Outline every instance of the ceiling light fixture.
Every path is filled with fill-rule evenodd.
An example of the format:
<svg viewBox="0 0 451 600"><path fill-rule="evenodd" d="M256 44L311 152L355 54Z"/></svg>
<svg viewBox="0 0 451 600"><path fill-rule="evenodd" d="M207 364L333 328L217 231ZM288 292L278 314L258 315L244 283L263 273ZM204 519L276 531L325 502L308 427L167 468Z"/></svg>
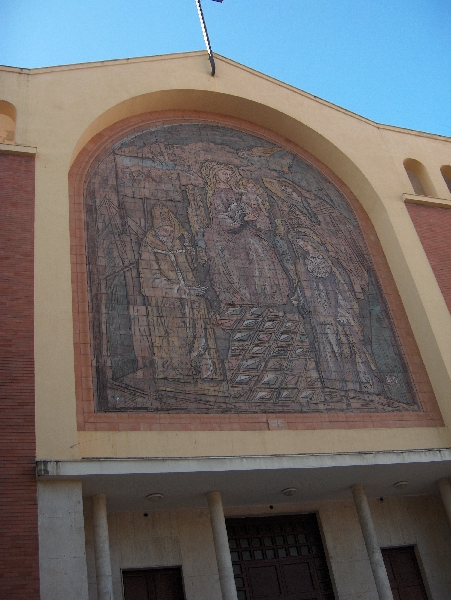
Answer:
<svg viewBox="0 0 451 600"><path fill-rule="evenodd" d="M398 489L402 489L409 485L407 481L399 481L394 484L393 485L394 488Z"/></svg>
<svg viewBox="0 0 451 600"><path fill-rule="evenodd" d="M147 500L152 501L158 501L162 499L163 495L160 493L152 493L146 496L146 498Z"/></svg>
<svg viewBox="0 0 451 600"><path fill-rule="evenodd" d="M286 496L292 496L297 493L297 488L293 487L283 489L281 493Z"/></svg>

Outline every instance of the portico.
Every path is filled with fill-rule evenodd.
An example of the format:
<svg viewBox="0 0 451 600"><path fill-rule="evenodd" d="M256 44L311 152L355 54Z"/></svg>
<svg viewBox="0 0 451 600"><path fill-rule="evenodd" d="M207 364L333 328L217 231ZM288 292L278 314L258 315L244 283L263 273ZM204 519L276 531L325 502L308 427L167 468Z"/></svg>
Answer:
<svg viewBox="0 0 451 600"><path fill-rule="evenodd" d="M161 459L100 459L42 462L37 466L49 473L38 478L45 488L77 484L84 503L84 531L76 530L86 539L88 579L91 590L95 588L99 570L105 572L93 551L98 498L101 493L106 497L111 558L111 579L116 596L121 588L123 570L168 566L181 566L187 598L211 598L211 581L216 581L215 598L229 598L232 593L218 574L232 563L229 549L220 541L215 541L214 525L223 504L225 518L312 514L317 517L332 584L339 599L348 597L358 589L369 598L386 598L379 596L360 516L352 496L352 486L361 483L369 500L370 512L380 548L414 546L427 586L435 598L449 585L446 572L437 568L445 556L451 556L451 536L444 506L439 496L439 485L445 487L451 464L451 452L447 449L412 451L270 456L210 457ZM291 486L297 490L293 496L284 496L282 491ZM221 503L208 502L213 489ZM161 494L161 499L147 500L147 496L153 493ZM406 487L393 486L400 481L407 481Z"/></svg>

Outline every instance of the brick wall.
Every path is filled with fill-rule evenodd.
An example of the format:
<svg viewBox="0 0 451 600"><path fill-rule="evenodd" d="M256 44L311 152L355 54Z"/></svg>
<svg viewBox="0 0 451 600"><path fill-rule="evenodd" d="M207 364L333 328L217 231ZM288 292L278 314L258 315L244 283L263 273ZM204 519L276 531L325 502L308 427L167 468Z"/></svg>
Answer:
<svg viewBox="0 0 451 600"><path fill-rule="evenodd" d="M33 260L34 226L34 158L0 153L0 198L1 206L0 229L0 437L1 476L0 519L0 597L4 600L30 600L39 598L38 527L37 520L37 502L35 470L34 350L33 345Z"/></svg>
<svg viewBox="0 0 451 600"><path fill-rule="evenodd" d="M422 244L430 263L449 310L451 311L451 246L450 242L451 226L451 210L447 208L432 207L416 204L408 204L406 205Z"/></svg>

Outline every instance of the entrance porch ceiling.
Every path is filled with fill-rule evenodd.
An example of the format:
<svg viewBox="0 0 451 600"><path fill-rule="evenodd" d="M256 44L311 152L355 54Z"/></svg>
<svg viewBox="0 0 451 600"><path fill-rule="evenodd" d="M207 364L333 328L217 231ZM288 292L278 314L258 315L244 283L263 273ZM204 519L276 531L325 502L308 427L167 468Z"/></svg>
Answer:
<svg viewBox="0 0 451 600"><path fill-rule="evenodd" d="M91 459L76 461L38 461L37 468L39 480L79 479L83 484L83 495L90 496L102 493L107 496L109 512L163 510L206 507L205 493L219 489L225 506L279 505L297 503L312 503L333 500L349 500L353 497L349 488L356 483L363 483L369 497L380 497L431 494L438 493L436 482L442 478L451 476L451 449L407 451L261 456L125 459ZM289 487L297 488L296 496L286 497L280 492ZM162 500L150 502L145 497L152 493L162 494ZM408 485L400 490L392 486L398 481L407 481Z"/></svg>

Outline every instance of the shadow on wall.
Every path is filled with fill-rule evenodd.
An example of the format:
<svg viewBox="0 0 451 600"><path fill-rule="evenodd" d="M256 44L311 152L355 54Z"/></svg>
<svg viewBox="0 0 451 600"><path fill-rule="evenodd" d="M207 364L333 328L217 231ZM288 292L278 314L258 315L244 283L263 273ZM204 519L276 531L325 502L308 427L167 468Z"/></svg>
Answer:
<svg viewBox="0 0 451 600"><path fill-rule="evenodd" d="M3 100L0 100L0 143L7 144L14 144L15 139L16 117L17 113L16 109L13 104Z"/></svg>
<svg viewBox="0 0 451 600"><path fill-rule="evenodd" d="M443 177L447 186L449 191L451 192L451 165L443 165L440 170Z"/></svg>

